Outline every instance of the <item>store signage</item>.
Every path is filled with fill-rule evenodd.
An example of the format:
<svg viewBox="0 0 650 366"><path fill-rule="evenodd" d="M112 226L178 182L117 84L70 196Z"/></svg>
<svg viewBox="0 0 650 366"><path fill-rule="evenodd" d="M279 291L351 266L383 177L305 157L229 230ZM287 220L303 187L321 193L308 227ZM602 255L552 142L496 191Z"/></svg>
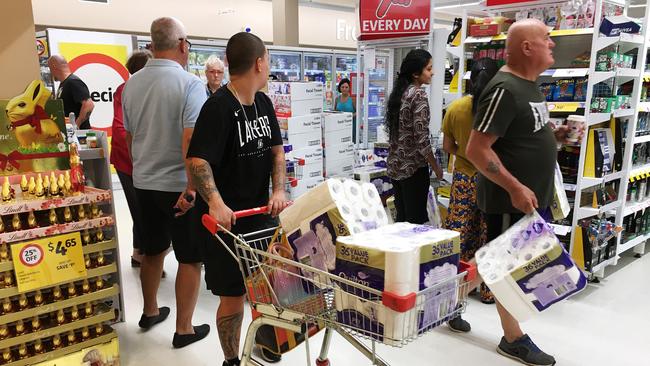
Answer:
<svg viewBox="0 0 650 366"><path fill-rule="evenodd" d="M19 292L24 292L60 283L73 281L86 276L86 269L84 261L81 238L79 232L43 238L15 244L11 246L14 268Z"/></svg>
<svg viewBox="0 0 650 366"><path fill-rule="evenodd" d="M132 37L128 35L54 29L48 29L48 37L51 50L51 54L60 54L68 60L71 70L86 83L95 106L90 119L93 128L106 131L110 134L113 117L113 95L118 86L129 79L129 74L124 65L132 49Z"/></svg>
<svg viewBox="0 0 650 366"><path fill-rule="evenodd" d="M430 29L430 0L360 0L360 17L361 39L376 39L427 34Z"/></svg>
<svg viewBox="0 0 650 366"><path fill-rule="evenodd" d="M527 3L535 1L533 0L488 0L486 1L486 5L487 7L494 6L498 6L509 5Z"/></svg>

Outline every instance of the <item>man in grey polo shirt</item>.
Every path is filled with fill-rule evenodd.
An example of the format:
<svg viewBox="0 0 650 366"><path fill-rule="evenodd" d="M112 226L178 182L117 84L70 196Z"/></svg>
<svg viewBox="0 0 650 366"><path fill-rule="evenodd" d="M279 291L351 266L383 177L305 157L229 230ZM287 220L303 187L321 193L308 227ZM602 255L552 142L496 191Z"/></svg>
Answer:
<svg viewBox="0 0 650 366"><path fill-rule="evenodd" d="M142 261L141 276L144 304L143 313L139 325L144 331L166 319L170 311L169 307L158 307L157 293L163 268L163 262L171 241L179 265L176 280L176 304L177 308L176 329L172 343L175 348L183 347L204 338L209 332L209 325L192 326L192 318L199 291L201 253L189 230L189 221L185 212L193 206L195 191L185 172L184 160L195 123L206 97L204 86L200 80L182 68L187 65L190 45L183 25L177 19L165 17L154 20L151 26L152 48L154 59L149 60L145 67L128 80L123 91L123 112L127 143L133 160L133 179L137 199L140 206L144 240L142 246L144 257Z"/></svg>

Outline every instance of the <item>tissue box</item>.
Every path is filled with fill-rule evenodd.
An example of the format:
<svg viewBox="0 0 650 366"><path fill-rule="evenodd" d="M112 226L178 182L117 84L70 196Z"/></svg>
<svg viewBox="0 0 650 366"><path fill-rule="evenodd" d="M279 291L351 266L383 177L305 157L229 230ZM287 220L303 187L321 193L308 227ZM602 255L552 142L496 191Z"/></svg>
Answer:
<svg viewBox="0 0 650 366"><path fill-rule="evenodd" d="M382 227L350 236L337 238L336 251L336 274L348 280L382 291L386 291L402 296L419 291L426 297L424 302L418 301L417 307L404 313L400 313L387 309L376 308L377 317L368 319L368 307L373 307L378 299L363 291L357 291L351 286L336 294L337 317L342 323L357 327L362 324L368 335L380 340L399 341L433 325L457 306L457 295L455 278L457 274L460 254L459 234L453 231L437 229L428 226L403 223L382 226ZM450 291L439 291L441 283L449 284ZM435 287L437 291L426 291Z"/></svg>
<svg viewBox="0 0 650 366"><path fill-rule="evenodd" d="M325 134L332 131L348 130L352 133L353 121L352 113L346 112L328 112L323 113L323 122L322 127Z"/></svg>
<svg viewBox="0 0 650 366"><path fill-rule="evenodd" d="M477 251L476 258L479 272L485 282L502 305L519 321L524 321L554 304L582 290L586 285L586 278L554 234L552 229L537 213L525 217L497 238Z"/></svg>
<svg viewBox="0 0 650 366"><path fill-rule="evenodd" d="M297 134L308 133L322 128L322 115L318 114L312 114L308 115L294 117L282 118L278 118L279 125L284 137L290 134Z"/></svg>
<svg viewBox="0 0 650 366"><path fill-rule="evenodd" d="M283 139L285 144L291 144L293 151L308 148L322 147L322 135L319 130L311 130L313 131L298 134L294 134L290 133Z"/></svg>
<svg viewBox="0 0 650 366"><path fill-rule="evenodd" d="M347 144L337 145L328 147L324 149L324 155L325 159L335 160L348 159L352 162L354 161L354 144L349 143Z"/></svg>
<svg viewBox="0 0 650 366"><path fill-rule="evenodd" d="M607 37L611 37L618 36L622 33L638 34L640 30L640 25L629 18L624 16L613 16L609 17L605 17L602 22L600 28L600 32Z"/></svg>
<svg viewBox="0 0 650 366"><path fill-rule="evenodd" d="M385 167L387 167L387 161L390 148L390 145L387 143L375 143L374 146L374 153L377 157L377 161L375 163L376 166Z"/></svg>
<svg viewBox="0 0 650 366"><path fill-rule="evenodd" d="M343 159L335 160L326 158L325 163L324 172L326 177L353 178L354 163L349 159Z"/></svg>
<svg viewBox="0 0 650 366"><path fill-rule="evenodd" d="M323 99L317 99L295 100L289 95L275 95L269 95L269 97L273 103L277 118L283 118L295 116L302 116L310 114L320 114L323 110Z"/></svg>
<svg viewBox="0 0 650 366"><path fill-rule="evenodd" d="M374 153L372 149L359 149L354 152L354 158L355 166L359 167L370 166L374 166L375 161L376 161Z"/></svg>
<svg viewBox="0 0 650 366"><path fill-rule="evenodd" d="M322 178L324 175L323 166L322 162L317 162L313 163L305 164L297 169L302 170L301 175L301 179L311 179L319 177Z"/></svg>
<svg viewBox="0 0 650 366"><path fill-rule="evenodd" d="M330 147L341 145L346 145L352 144L352 133L351 129L345 129L341 130L336 130L323 133L323 140L324 146L326 150Z"/></svg>
<svg viewBox="0 0 650 366"><path fill-rule="evenodd" d="M321 103L324 98L324 88L323 83L317 82L288 82L272 81L268 83L268 96L285 95L290 97L292 101L306 100L311 99L320 99Z"/></svg>
<svg viewBox="0 0 650 366"><path fill-rule="evenodd" d="M610 113L614 108L615 110L615 105L617 101L617 97L593 97L590 106L590 111L593 113Z"/></svg>
<svg viewBox="0 0 650 366"><path fill-rule="evenodd" d="M318 177L298 180L296 186L290 188L290 195L292 200L295 200L305 193L309 190L314 188L323 182L325 178L321 177Z"/></svg>
<svg viewBox="0 0 650 366"><path fill-rule="evenodd" d="M373 184L377 189L384 204L388 198L393 195L393 187L391 179L388 177L386 168L374 167L367 167L365 168L359 168L354 170L354 179L365 182L369 182Z"/></svg>

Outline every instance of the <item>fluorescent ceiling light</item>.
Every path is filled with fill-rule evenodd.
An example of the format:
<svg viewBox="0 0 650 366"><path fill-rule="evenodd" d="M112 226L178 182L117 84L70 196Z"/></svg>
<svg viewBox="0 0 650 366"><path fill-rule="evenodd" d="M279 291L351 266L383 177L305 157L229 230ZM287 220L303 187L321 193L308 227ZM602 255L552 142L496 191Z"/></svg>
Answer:
<svg viewBox="0 0 650 366"><path fill-rule="evenodd" d="M464 7L475 6L480 5L480 2L475 2L471 3L465 3L454 5L447 5L434 7L434 10L450 9L455 8Z"/></svg>
<svg viewBox="0 0 650 366"><path fill-rule="evenodd" d="M646 7L646 4L638 4L634 5L628 5L628 8L635 8Z"/></svg>

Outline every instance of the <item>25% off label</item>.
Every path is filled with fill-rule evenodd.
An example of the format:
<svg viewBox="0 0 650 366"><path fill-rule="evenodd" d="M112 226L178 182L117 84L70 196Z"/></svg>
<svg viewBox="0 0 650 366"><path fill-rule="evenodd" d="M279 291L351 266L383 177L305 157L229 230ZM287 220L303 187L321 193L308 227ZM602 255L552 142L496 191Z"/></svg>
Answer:
<svg viewBox="0 0 650 366"><path fill-rule="evenodd" d="M20 252L20 260L22 264L28 267L33 267L39 264L43 261L44 255L45 254L41 246L36 244L29 244L23 248Z"/></svg>

